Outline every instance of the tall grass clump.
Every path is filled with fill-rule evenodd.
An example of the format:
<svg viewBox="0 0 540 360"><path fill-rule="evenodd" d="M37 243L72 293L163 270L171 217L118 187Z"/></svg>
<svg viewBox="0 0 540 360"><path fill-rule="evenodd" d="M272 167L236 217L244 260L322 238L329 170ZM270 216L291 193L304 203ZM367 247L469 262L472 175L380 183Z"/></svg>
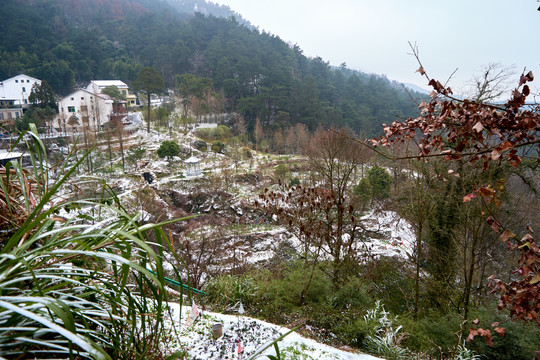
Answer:
<svg viewBox="0 0 540 360"><path fill-rule="evenodd" d="M371 334L366 337L366 347L368 351L377 355L382 356L386 359L395 360L399 360L408 358L409 353L407 349L401 347L400 344L403 339L406 335L401 332L402 326L395 327L394 323L394 319L390 313L386 311L379 301L377 301L374 308L367 311L366 315L364 315L364 322L368 324L373 324L374 334Z"/></svg>
<svg viewBox="0 0 540 360"><path fill-rule="evenodd" d="M145 359L162 358L166 355L159 344L164 334L163 318L168 299L164 283L162 263L163 244L169 244L158 224L138 225L138 216L131 216L123 208L115 195L111 194L106 202L97 200L69 201L70 194L63 192L69 178L88 154L74 161L73 153L64 161L55 180L50 179L45 149L34 128L27 135L32 164L29 169L24 169L20 162L12 161L0 173L0 192L2 231L0 235L0 358L14 359L37 358ZM66 218L58 215L66 208L91 208L100 210L101 218L86 214ZM154 232L153 242L148 241L147 234Z"/></svg>

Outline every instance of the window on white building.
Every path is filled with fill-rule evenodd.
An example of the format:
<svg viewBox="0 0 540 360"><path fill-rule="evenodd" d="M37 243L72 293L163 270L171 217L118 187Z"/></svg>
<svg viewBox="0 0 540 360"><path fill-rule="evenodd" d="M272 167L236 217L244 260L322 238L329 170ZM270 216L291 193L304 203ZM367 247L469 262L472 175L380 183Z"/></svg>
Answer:
<svg viewBox="0 0 540 360"><path fill-rule="evenodd" d="M26 88L24 87L22 87L22 91L25 92L26 92Z"/></svg>
<svg viewBox="0 0 540 360"><path fill-rule="evenodd" d="M18 80L15 80L16 83L18 83Z"/></svg>
<svg viewBox="0 0 540 360"><path fill-rule="evenodd" d="M68 112L75 113L75 106L68 106Z"/></svg>

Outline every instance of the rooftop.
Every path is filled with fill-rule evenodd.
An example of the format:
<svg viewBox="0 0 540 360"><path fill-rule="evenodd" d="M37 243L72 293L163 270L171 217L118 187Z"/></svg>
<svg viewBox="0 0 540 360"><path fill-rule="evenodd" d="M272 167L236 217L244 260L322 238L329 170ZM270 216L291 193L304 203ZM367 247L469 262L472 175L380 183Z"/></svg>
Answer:
<svg viewBox="0 0 540 360"><path fill-rule="evenodd" d="M94 84L101 88L101 87L106 88L104 87L115 86L119 88L127 88L128 86L123 81L119 80L94 80L90 83L93 84Z"/></svg>

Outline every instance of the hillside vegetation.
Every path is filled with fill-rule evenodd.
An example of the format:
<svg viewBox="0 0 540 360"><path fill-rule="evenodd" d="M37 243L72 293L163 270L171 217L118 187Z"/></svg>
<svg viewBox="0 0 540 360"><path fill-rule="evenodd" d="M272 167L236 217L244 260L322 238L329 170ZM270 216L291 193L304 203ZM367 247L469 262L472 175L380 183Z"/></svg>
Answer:
<svg viewBox="0 0 540 360"><path fill-rule="evenodd" d="M103 0L96 2L84 2L69 0L5 0L2 5L0 23L0 80L22 72L47 81L58 94L65 95L75 87L84 85L92 79L120 79L129 84L135 80L138 72L143 66L151 66L161 74L168 89L178 89L177 77L188 73L207 81L209 85L206 97L211 96L216 100L202 108L202 112L237 111L245 117L248 129L252 129L257 118L266 126L277 128L302 123L314 130L320 125L346 126L358 133L372 135L380 133L380 124L415 116L418 108L401 86L381 76L364 74L348 69L344 64L339 68L333 68L323 59L306 57L299 46L287 44L277 36L256 30L240 23L234 17L218 18L211 15L182 13L180 3L176 2L174 7L166 3L143 0Z"/></svg>

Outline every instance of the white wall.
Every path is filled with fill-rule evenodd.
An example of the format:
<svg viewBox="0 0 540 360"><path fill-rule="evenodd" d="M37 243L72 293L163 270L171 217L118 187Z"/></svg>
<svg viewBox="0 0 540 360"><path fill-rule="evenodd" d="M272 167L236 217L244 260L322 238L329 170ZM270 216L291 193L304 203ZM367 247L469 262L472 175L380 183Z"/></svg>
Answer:
<svg viewBox="0 0 540 360"><path fill-rule="evenodd" d="M92 130L99 131L101 126L105 123L109 121L113 108L113 104L112 100L106 99L84 90L78 90L63 98L58 104L59 114L53 125L58 130L66 128L68 132L73 131L72 127L68 125L68 120L74 113L80 121L80 125L74 131L82 131L83 117L88 116L89 125ZM82 107L86 106L86 112Z"/></svg>
<svg viewBox="0 0 540 360"><path fill-rule="evenodd" d="M29 104L28 98L31 93L32 88L36 82L39 86L42 81L29 76L21 74L6 80L2 81L0 87L0 98L8 100L15 100L15 105L24 106Z"/></svg>

